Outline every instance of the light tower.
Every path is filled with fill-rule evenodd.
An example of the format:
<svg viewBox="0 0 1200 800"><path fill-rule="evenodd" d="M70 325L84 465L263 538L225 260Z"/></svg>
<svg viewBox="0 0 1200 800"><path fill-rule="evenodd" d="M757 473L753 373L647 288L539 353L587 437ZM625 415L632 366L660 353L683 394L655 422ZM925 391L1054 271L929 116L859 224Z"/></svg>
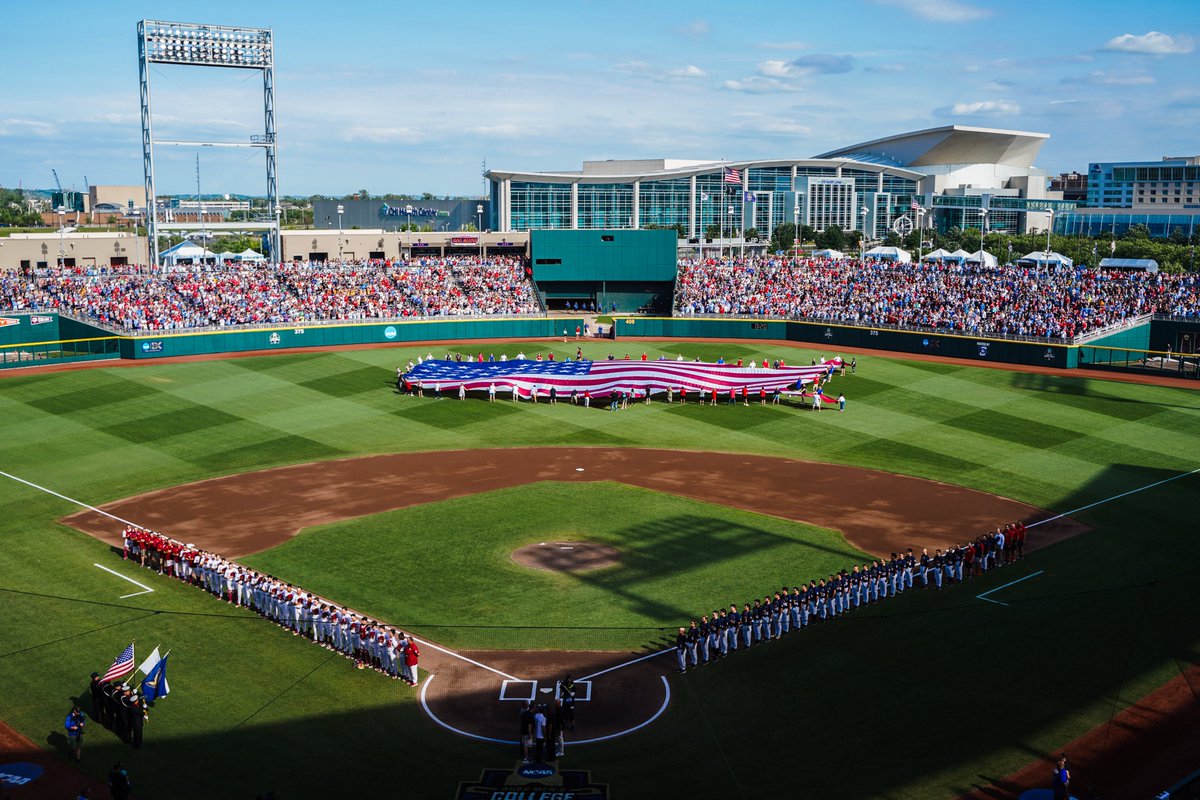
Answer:
<svg viewBox="0 0 1200 800"><path fill-rule="evenodd" d="M212 228L268 231L270 238L270 257L276 264L282 260L277 172L277 151L273 67L273 35L270 29L143 20L137 24L144 175L147 209L146 214L150 264L157 267L159 253L157 233L161 230L184 230L191 224L158 221L155 188L154 154L156 145L196 147L238 147L261 148L265 156L267 209L261 218L251 218L245 221L212 223ZM250 136L249 142L179 141L156 140L153 135L150 82L150 64L166 64L198 67L246 69L261 71L263 80L263 133Z"/></svg>

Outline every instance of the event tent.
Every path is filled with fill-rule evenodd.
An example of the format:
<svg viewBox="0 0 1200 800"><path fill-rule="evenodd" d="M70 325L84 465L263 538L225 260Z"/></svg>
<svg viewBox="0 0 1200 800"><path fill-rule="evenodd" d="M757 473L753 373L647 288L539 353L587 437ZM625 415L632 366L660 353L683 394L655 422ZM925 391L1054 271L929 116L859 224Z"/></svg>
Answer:
<svg viewBox="0 0 1200 800"><path fill-rule="evenodd" d="M1072 267L1074 263L1072 259L1054 251L1047 252L1043 251L1034 251L1018 259L1017 263L1026 266L1030 265L1057 266Z"/></svg>
<svg viewBox="0 0 1200 800"><path fill-rule="evenodd" d="M201 246L189 241L184 241L160 253L160 260L165 265L176 266L183 262L195 264L219 259L218 255Z"/></svg>
<svg viewBox="0 0 1200 800"><path fill-rule="evenodd" d="M899 263L907 263L912 261L910 253L898 247L890 246L877 246L865 252L865 257L869 259L895 261Z"/></svg>
<svg viewBox="0 0 1200 800"><path fill-rule="evenodd" d="M1102 269L1124 269L1154 273L1159 272L1159 266L1156 260L1150 259L1133 259L1105 258L1100 261L1099 266Z"/></svg>
<svg viewBox="0 0 1200 800"><path fill-rule="evenodd" d="M261 254L249 248L234 256L239 260L244 261L262 261L266 258Z"/></svg>
<svg viewBox="0 0 1200 800"><path fill-rule="evenodd" d="M972 254L960 248L951 253L947 258L947 260L952 260L961 263L967 260L969 260Z"/></svg>
<svg viewBox="0 0 1200 800"><path fill-rule="evenodd" d="M938 262L946 260L952 253L941 248L932 251L922 257L922 261L938 261Z"/></svg>
<svg viewBox="0 0 1200 800"><path fill-rule="evenodd" d="M984 250L980 250L966 255L965 261L968 263L980 263L986 267L993 267L998 265L998 259L993 255Z"/></svg>
<svg viewBox="0 0 1200 800"><path fill-rule="evenodd" d="M842 259L845 255L843 252L831 248L814 251L813 256L818 257L834 259Z"/></svg>

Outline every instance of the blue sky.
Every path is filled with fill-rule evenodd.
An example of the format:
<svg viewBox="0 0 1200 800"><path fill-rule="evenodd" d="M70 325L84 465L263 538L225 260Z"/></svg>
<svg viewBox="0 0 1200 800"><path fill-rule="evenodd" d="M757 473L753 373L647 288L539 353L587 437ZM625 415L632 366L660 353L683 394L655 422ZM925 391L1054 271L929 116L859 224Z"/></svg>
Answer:
<svg viewBox="0 0 1200 800"><path fill-rule="evenodd" d="M1085 168L1090 160L1148 159L1200 153L1200 54L1200 1L846 0L839 2L572 2L278 3L5 2L0 47L10 67L0 101L0 186L46 188L56 167L66 186L142 182L135 26L140 18L269 27L275 30L281 191L286 194L385 192L480 193L481 164L505 169L578 169L581 160L599 158L793 158L912 129L952 123L1049 132L1038 165L1053 172ZM153 74L156 136L243 140L261 130L261 81L250 72L160 67ZM206 151L200 156L203 191L263 193L261 158L246 150ZM195 152L176 148L158 151L160 193L195 191Z"/></svg>

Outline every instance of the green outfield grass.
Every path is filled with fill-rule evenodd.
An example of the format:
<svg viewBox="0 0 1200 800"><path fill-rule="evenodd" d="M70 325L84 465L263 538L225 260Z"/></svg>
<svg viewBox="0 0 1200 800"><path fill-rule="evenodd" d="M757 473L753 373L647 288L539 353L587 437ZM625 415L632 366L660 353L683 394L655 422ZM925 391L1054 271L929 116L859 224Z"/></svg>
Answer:
<svg viewBox="0 0 1200 800"><path fill-rule="evenodd" d="M870 557L848 545L840 534L779 519L621 485L540 483L410 508L308 529L290 541L244 561L267 574L284 575L308 589L451 646L514 649L553 648L607 650L662 644L682 624L711 607L743 602L805 579L824 576ZM623 556L615 566L578 574L554 573L517 565L510 556L516 548L548 540L589 541L617 547Z"/></svg>
<svg viewBox="0 0 1200 800"><path fill-rule="evenodd" d="M283 464L372 453L553 444L681 447L826 460L922 476L989 491L1057 511L1083 506L1200 467L1200 395L1193 391L882 358L860 358L858 374L834 380L849 401L845 414L816 414L793 408L638 406L618 414L569 406L442 402L397 396L390 385L397 364L441 346L288 355L0 378L0 469L93 505L181 482ZM1200 657L1200 601L1193 589L1200 542L1194 535L1198 475L1079 513L1092 530L960 590L914 594L674 681L675 701L666 716L633 738L581 749L571 756L622 797L662 796L662 789L695 797L784 796L944 798L1006 773L1088 729ZM483 767L507 765L509 752L447 735L424 720L409 689L367 673L189 588L121 563L108 548L54 521L76 509L64 501L3 478L0 488L0 672L7 698L0 715L41 746L59 747L62 717L93 669L103 669L129 640L172 648L172 694L157 710L133 769L143 797L209 798L236 787L242 797L273 787L285 798L387 793L380 775L402 775L397 793L444 798ZM444 580L419 599L399 583L390 597L371 579L357 586L348 567L311 572L341 536L396 536L391 520L419 519L432 510L416 508L314 531L257 559L283 574L390 617L463 607L465 617L478 612L480 580L495 577L494 593L503 598L506 569ZM638 490L592 487L612 497L586 499L589 524L613 510L591 535L635 538L639 521L691 515L722 520L727 511ZM653 604L683 608L704 593L682 574L618 582L580 580L571 590L609 598L625 619L658 620ZM819 351L744 344L585 343L586 355L769 357L807 364ZM691 577L757 592L777 579L769 554L741 552L726 571L695 561ZM99 777L124 750L99 731L88 739L84 768ZM529 528L489 525L512 539L472 542L460 556L482 566ZM755 515L738 515L757 537L788 537L787 549L811 534ZM1003 591L1007 607L978 602L973 595L1038 569L1046 574ZM103 563L155 588L155 593L119 600L134 588L91 564ZM429 565L437 540L429 536L395 570ZM524 351L574 355L574 342L522 344ZM554 494L579 487L543 485L523 490ZM479 499L463 498L461 508L480 517ZM847 496L847 505L869 504L870 497Z"/></svg>

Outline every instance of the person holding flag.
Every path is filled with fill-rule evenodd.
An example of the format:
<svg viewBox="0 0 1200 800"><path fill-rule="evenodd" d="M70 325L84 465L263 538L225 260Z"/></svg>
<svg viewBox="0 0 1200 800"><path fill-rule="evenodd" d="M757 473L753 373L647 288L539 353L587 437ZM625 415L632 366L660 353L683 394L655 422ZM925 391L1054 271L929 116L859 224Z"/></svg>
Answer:
<svg viewBox="0 0 1200 800"><path fill-rule="evenodd" d="M151 704L169 694L170 688L167 679L166 670L168 653L159 658L157 647L141 668L146 676L141 683L141 693L146 703Z"/></svg>
<svg viewBox="0 0 1200 800"><path fill-rule="evenodd" d="M133 672L135 664L134 651L134 643L131 642L118 656L111 666L100 679L102 683L114 680L125 676Z"/></svg>

